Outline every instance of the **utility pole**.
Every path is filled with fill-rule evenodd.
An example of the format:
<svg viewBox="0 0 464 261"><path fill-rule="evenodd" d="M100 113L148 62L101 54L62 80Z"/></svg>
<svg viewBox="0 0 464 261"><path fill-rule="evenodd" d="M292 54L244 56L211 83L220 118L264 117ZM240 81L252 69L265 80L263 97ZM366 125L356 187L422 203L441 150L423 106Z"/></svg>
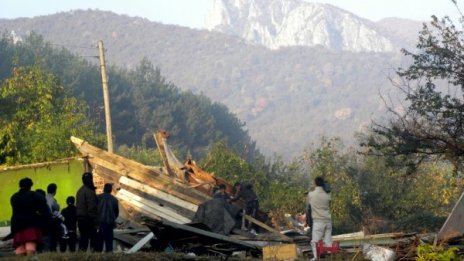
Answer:
<svg viewBox="0 0 464 261"><path fill-rule="evenodd" d="M103 41L100 40L98 43L99 50L100 56L99 54L100 62L102 79L103 91L104 100L105 114L106 124L107 140L108 152L113 153L112 131L111 123L110 106L109 100L108 83L108 77L107 79L105 60L104 54Z"/></svg>

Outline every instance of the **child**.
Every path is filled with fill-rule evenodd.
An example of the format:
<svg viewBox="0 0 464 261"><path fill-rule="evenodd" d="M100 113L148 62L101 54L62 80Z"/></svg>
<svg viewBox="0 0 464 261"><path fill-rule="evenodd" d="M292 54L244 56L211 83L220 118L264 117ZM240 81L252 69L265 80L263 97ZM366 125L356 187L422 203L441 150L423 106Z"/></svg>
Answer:
<svg viewBox="0 0 464 261"><path fill-rule="evenodd" d="M75 252L77 239L76 228L77 219L76 214L75 197L69 196L66 200L67 207L62 210L61 213L64 218L64 224L67 229L67 238L63 238L60 242L60 251L65 252L68 246L70 252Z"/></svg>

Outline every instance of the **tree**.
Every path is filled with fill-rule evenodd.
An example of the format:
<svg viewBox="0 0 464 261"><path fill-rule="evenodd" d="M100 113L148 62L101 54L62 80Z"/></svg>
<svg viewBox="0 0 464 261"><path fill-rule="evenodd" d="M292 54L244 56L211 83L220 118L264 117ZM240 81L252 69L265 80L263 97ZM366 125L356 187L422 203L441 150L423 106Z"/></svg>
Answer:
<svg viewBox="0 0 464 261"><path fill-rule="evenodd" d="M464 96L464 36L462 31L455 27L452 21L447 17L440 20L434 15L430 24L424 24L423 29L420 33L416 51L401 51L407 56L412 58L412 64L405 69L401 68L396 71L400 80L394 85L405 94L405 101L404 112L400 112L393 106L389 106L389 112L393 117L385 123L372 123L370 134L362 140L362 145L369 149L369 152L379 152L384 155L395 156L404 156L409 159L413 156L416 164L428 159L446 159L458 166L462 165L461 160L464 155Z"/></svg>
<svg viewBox="0 0 464 261"><path fill-rule="evenodd" d="M443 223L460 194L462 186L461 178L454 177L451 164L439 163L424 163L419 166L413 175L407 175L407 168L400 168L391 165L387 158L375 156L363 156L357 170L356 180L361 192L362 206L362 223L365 229L371 233L381 233L401 230L406 231L437 231Z"/></svg>
<svg viewBox="0 0 464 261"><path fill-rule="evenodd" d="M303 156L303 164L307 165L308 170L311 180L318 176L322 176L330 185L331 189L331 210L334 228L336 232L349 232L359 230L362 219L362 211L361 192L357 183L358 165L356 155L352 152L343 152L343 147L341 142L337 139L332 139L322 138L320 145L316 148L306 151Z"/></svg>
<svg viewBox="0 0 464 261"><path fill-rule="evenodd" d="M102 135L97 133L95 125L86 114L86 105L74 98L68 97L64 89L54 75L45 73L38 65L15 68L12 76L0 85L0 110L2 114L0 121L0 164L12 165L46 161L75 155L75 149L69 139L71 135L79 136L97 144L101 144Z"/></svg>
<svg viewBox="0 0 464 261"><path fill-rule="evenodd" d="M341 233L357 231L362 227L372 233L382 233L401 230L408 231L435 231L442 225L459 194L462 187L462 179L452 175L450 164L440 163L421 164L414 175L406 175L407 169L391 165L388 158L375 156L361 155L352 150L346 150L337 139L322 139L319 146L305 152L302 163L307 165L307 170L312 180L317 176L323 176L330 184L332 197L331 208L334 229L335 233Z"/></svg>
<svg viewBox="0 0 464 261"><path fill-rule="evenodd" d="M254 184L259 181L255 179L253 171L251 167L245 160L241 158L235 153L227 147L226 142L222 141L218 141L210 148L204 160L202 165L204 165L206 170L217 175L222 178L233 184L238 181L253 181Z"/></svg>

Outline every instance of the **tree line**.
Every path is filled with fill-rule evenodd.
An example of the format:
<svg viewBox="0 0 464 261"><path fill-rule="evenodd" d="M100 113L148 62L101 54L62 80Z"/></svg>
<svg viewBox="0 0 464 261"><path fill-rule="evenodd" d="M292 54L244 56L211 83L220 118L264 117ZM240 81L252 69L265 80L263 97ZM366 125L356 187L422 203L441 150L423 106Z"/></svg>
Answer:
<svg viewBox="0 0 464 261"><path fill-rule="evenodd" d="M0 54L2 58L0 69L2 115L1 149L10 151L1 154L0 164L4 164L8 155L17 153L14 163L27 163L36 159L26 159L22 150L31 150L33 146L17 144L16 153L13 147L13 140L24 135L8 133L7 127L15 131L23 129L7 125L23 123L23 128L39 134L39 128L30 124L45 121L43 125L49 132L60 132L65 136L73 135L101 142L96 133L104 133L105 127L100 69L97 65L73 54L63 48L57 49L50 43L45 42L41 36L32 33L23 41L14 43L13 39L5 33L0 42ZM110 90L111 109L114 139L116 146L140 146L146 148L154 147L153 133L161 128L170 132L172 142L182 156L202 157L212 143L221 139L227 140L227 144L250 160L259 155L254 143L240 121L224 105L213 102L205 96L181 91L174 85L163 78L159 68L155 68L148 60L144 59L132 71L111 65L108 70ZM53 158L53 149L50 145L41 155L41 160ZM57 135L42 136L42 141L30 141L52 144L48 139L59 140ZM57 114L55 119L44 119L53 113ZM62 121L70 126L63 128L58 124ZM64 106L68 106L70 115L65 115ZM32 139L39 140L39 138L26 135ZM58 150L65 154L70 150ZM49 106L39 106L49 102Z"/></svg>

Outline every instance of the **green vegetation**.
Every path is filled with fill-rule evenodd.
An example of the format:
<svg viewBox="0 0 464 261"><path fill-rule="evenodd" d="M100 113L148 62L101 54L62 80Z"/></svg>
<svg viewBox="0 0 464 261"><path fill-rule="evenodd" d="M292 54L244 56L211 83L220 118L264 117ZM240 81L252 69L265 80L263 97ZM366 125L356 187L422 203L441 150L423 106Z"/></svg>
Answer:
<svg viewBox="0 0 464 261"><path fill-rule="evenodd" d="M422 244L424 245L419 245L417 248L417 256L416 260L419 261L445 261L462 260L457 254L458 248L456 247L451 247L447 249L445 249L441 246L434 246L426 244Z"/></svg>
<svg viewBox="0 0 464 261"><path fill-rule="evenodd" d="M12 77L4 81L0 88L0 109L3 113L0 123L0 164L23 164L47 161L70 156L74 150L74 146L68 140L71 135L78 135L91 141L96 141L102 136L97 134L95 124L85 117L86 110L85 103L79 102L76 98L68 97L65 91L59 84L57 78L42 71L38 65L14 69Z"/></svg>
<svg viewBox="0 0 464 261"><path fill-rule="evenodd" d="M323 175L330 184L332 191L332 211L334 226L334 233L341 233L357 231L364 229L371 233L384 233L394 231L407 231L427 232L439 230L460 194L463 181L453 175L453 167L449 164L425 164L415 171L415 176L408 175L404 168L399 168L395 165L391 166L385 158L360 154L352 150L347 150L338 139L322 139L320 144L310 148L300 157L288 164L277 161L273 163L266 163L259 161L248 163L232 152L221 143L214 145L202 164L209 171L231 182L240 181L252 182L260 198L260 206L264 209L279 213L295 213L304 212L304 199L314 177Z"/></svg>
<svg viewBox="0 0 464 261"><path fill-rule="evenodd" d="M462 168L462 158L464 154L464 130L463 126L464 118L463 112L464 108L463 94L464 88L464 69L462 59L464 52L462 47L464 43L462 27L458 29L449 18L440 19L433 17L430 25L424 24L415 51L402 50L404 54L412 59L413 63L408 67L398 69L399 80L395 85L405 96L404 114L394 109L395 104L390 104L390 117L386 123L376 123L371 126L371 135L365 137L364 144L371 152L388 156L409 160L412 167L426 160L445 160L454 164L458 169Z"/></svg>

